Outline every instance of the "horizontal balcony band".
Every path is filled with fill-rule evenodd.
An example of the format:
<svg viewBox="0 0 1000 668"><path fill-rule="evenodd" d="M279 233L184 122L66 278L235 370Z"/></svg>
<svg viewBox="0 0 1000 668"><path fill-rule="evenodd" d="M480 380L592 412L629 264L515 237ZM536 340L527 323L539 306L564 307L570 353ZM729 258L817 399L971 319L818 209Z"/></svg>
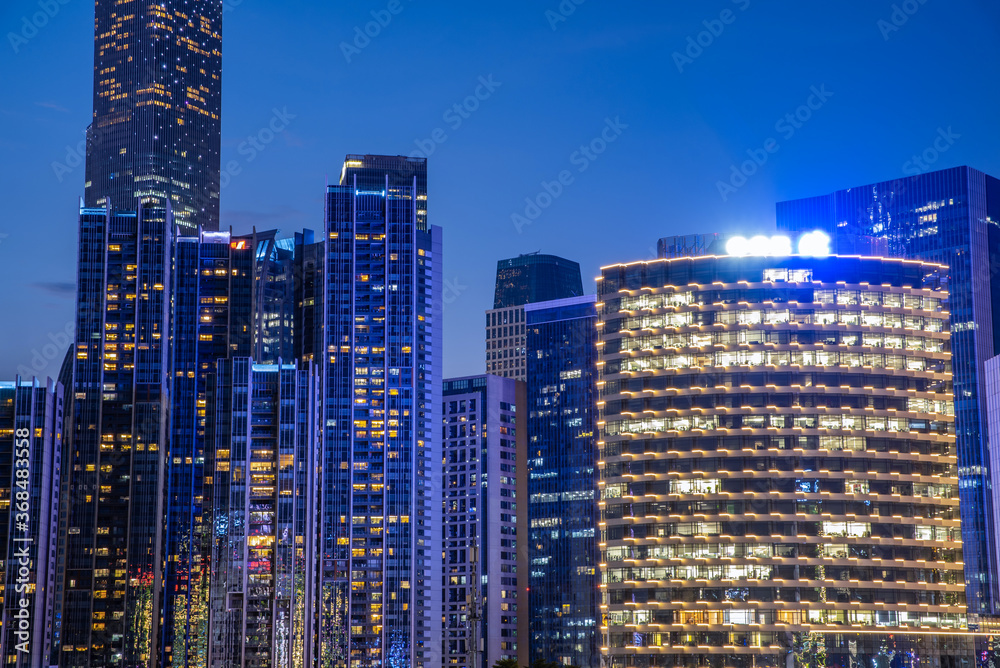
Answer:
<svg viewBox="0 0 1000 668"><path fill-rule="evenodd" d="M610 561L600 567L604 570L615 568L655 568L679 566L725 566L729 565L778 566L797 565L843 567L854 567L920 569L963 572L965 565L961 562L929 562L922 560L867 558L803 557L757 557L748 556L744 557L693 558L629 559ZM939 549L961 549L961 542L950 542L948 546Z"/></svg>
<svg viewBox="0 0 1000 668"><path fill-rule="evenodd" d="M712 579L698 578L686 580L673 579L669 580L625 581L605 583L607 591L627 591L653 588L661 590L668 588L681 588L688 589L718 586L732 588L736 586L786 589L791 588L811 589L831 587L854 590L911 591L963 593L966 589L964 584L913 582L862 581L852 580L846 581L829 579L819 580L733 579L728 578ZM763 602L739 601L737 605L763 604Z"/></svg>
<svg viewBox="0 0 1000 668"><path fill-rule="evenodd" d="M960 520L903 517L899 516L840 514L745 514L735 515L720 513L698 513L700 514L659 516L628 517L602 520L602 524L609 527L620 526L642 526L702 521L713 522L820 522L824 521L907 526L914 526L914 522L920 522L915 526L929 526L951 528L959 528Z"/></svg>

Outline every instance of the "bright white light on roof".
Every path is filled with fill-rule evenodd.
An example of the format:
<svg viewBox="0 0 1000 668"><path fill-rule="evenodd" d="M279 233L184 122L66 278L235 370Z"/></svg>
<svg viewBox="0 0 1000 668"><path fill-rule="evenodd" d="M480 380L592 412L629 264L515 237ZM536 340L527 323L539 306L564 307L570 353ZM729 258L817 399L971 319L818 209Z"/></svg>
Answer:
<svg viewBox="0 0 1000 668"><path fill-rule="evenodd" d="M826 257L830 255L830 237L825 233L821 231L813 231L802 236L799 240L798 248L800 256Z"/></svg>
<svg viewBox="0 0 1000 668"><path fill-rule="evenodd" d="M764 256L779 257L793 255L793 244L789 237L781 235L772 236L756 235L749 239L741 236L731 237L726 244L726 251L728 255L741 257L748 256ZM808 257L826 257L830 255L830 237L822 231L815 231L804 234L798 241L798 255Z"/></svg>
<svg viewBox="0 0 1000 668"><path fill-rule="evenodd" d="M739 236L731 238L726 245L726 250L729 255L738 256L785 256L793 254L791 240L784 236L777 236L769 237L762 235L758 235L749 239Z"/></svg>

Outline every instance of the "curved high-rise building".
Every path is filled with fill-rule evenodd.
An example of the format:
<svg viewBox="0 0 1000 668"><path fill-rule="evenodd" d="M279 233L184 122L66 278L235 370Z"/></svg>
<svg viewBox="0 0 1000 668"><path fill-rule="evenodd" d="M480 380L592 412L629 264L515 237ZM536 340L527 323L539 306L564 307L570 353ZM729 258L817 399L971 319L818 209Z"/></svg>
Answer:
<svg viewBox="0 0 1000 668"><path fill-rule="evenodd" d="M117 0L97 0L95 10L93 120L87 134L85 206L135 211L142 203L147 208L166 208L168 201L179 226L217 230L219 223L221 124L222 0L163 0L152 4Z"/></svg>
<svg viewBox="0 0 1000 668"><path fill-rule="evenodd" d="M933 665L951 665L950 658L971 659L979 637L967 631L961 545L948 308L944 265L882 258L709 256L607 266L599 283L600 421L602 608L603 653L610 668L669 666L785 666L792 655L797 665L854 666L905 655Z"/></svg>

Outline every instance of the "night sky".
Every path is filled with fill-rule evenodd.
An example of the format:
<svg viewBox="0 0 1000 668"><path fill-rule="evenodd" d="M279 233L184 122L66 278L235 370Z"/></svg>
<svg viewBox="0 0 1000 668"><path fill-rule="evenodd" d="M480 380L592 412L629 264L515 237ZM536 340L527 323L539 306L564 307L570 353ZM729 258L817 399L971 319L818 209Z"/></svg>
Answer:
<svg viewBox="0 0 1000 668"><path fill-rule="evenodd" d="M824 2L736 0L650 2L591 0L476 1L380 0L362 2L225 0L223 162L238 161L239 170L222 191L222 229L322 229L324 184L337 179L346 153L429 154L429 222L445 228L445 375L480 374L484 368L483 311L491 307L496 260L538 250L580 261L588 292L602 264L652 258L658 236L713 231L767 232L774 229L774 202L963 163L1000 177L1000 49L1000 6L992 0L879 0ZM0 105L0 172L4 209L0 229L0 379L11 379L19 366L42 366L39 375L57 375L73 317L78 198L83 194L84 170L74 156L92 111L93 3L86 0L43 0L53 15L39 30L25 29L24 18L43 12L37 0L5 0L0 11L0 70L4 85ZM287 129L259 151L242 142L268 125L276 112L290 119ZM751 155L768 158L736 191L720 188ZM356 37L374 13L387 23L369 42ZM945 149L931 165L913 162L936 142Z"/></svg>

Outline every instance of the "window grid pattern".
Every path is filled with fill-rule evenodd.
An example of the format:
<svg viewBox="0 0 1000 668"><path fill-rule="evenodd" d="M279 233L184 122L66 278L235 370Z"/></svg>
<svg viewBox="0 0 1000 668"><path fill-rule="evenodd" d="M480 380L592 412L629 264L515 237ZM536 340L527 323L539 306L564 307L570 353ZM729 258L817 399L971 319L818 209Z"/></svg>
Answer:
<svg viewBox="0 0 1000 668"><path fill-rule="evenodd" d="M722 258L710 257L607 267L601 282L600 364L601 538L604 650L612 666L674 666L695 659L706 665L751 665L783 665L790 643L841 666L852 632L880 627L888 634L931 629L956 641L926 644L921 659L962 651L969 658L975 645L966 628L946 292L941 285L942 266L886 260ZM799 268L812 268L811 281L764 281L770 267ZM880 355L889 338L901 365L868 364L865 355ZM865 324L864 315L873 312L901 319ZM846 323L838 314L856 312Z"/></svg>

